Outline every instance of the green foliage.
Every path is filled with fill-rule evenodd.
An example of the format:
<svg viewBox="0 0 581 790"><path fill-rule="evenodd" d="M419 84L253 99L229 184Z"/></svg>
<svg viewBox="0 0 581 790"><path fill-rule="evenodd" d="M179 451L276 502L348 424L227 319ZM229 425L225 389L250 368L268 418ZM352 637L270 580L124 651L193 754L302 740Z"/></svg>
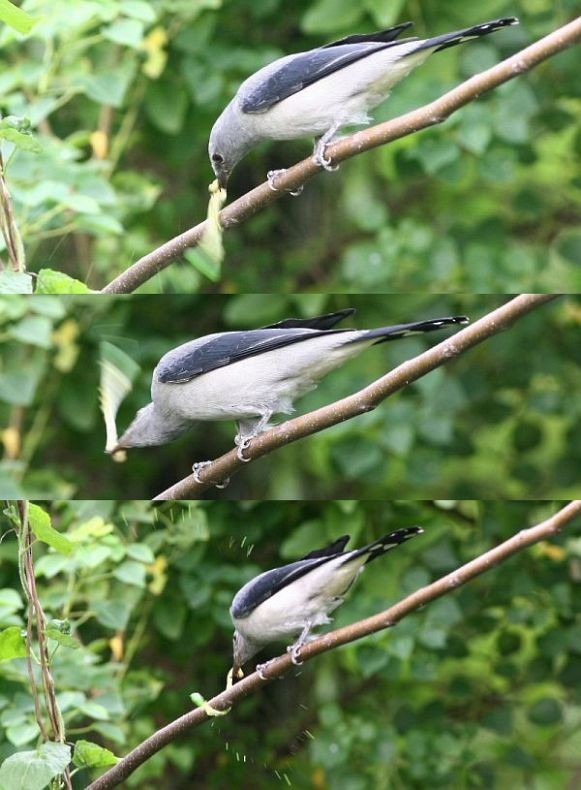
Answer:
<svg viewBox="0 0 581 790"><path fill-rule="evenodd" d="M521 25L437 55L394 89L392 97L374 113L378 122L429 102L465 78L496 63L570 20L578 11L574 2L484 0L477 6L428 0L421 5L405 0L330 0L198 2L107 0L28 0L26 8L37 22L26 37L2 30L3 70L0 79L0 137L8 164L7 175L32 271L54 268L98 289L135 260L205 217L210 170L206 146L211 126L244 78L276 57L346 35L413 19L417 36L428 36L504 15L518 14ZM576 51L565 52L462 109L442 126L402 139L344 164L336 175L323 174L309 183L300 199L286 198L227 233L223 275L199 252L191 252L142 288L150 292L215 290L247 292L288 290L477 292L576 291L579 287L579 236L576 227L581 198L577 173L580 106ZM262 182L268 169L290 165L310 152L309 140L261 146L242 162L231 181L230 200Z"/></svg>
<svg viewBox="0 0 581 790"><path fill-rule="evenodd" d="M246 699L225 716L217 718L168 745L125 783L144 790L162 786L263 787L289 782L296 787L521 787L532 783L553 790L573 784L581 735L581 600L580 596L581 540L578 520L553 541L535 546L403 620L397 626L324 655ZM231 660L231 625L228 609L235 591L253 575L286 562L347 532L354 547L399 526L422 525L425 534L365 569L336 615L333 628L367 617L555 512L561 503L448 501L436 502L387 501L385 502L183 502L153 506L146 502L80 501L40 503L76 551L64 556L42 542L35 545L37 588L49 623L52 670L80 787L159 727L192 709L191 694L208 699L223 689ZM54 743L36 749L38 732L24 659L0 663L0 787L16 787L25 763L56 776L70 759L61 746L57 766L51 756ZM0 543L0 627L24 627L26 618L19 589L16 540L9 531ZM142 564L145 586L118 571L129 563ZM283 644L273 646L258 658L266 659L285 650ZM53 640L55 630L74 639L75 646Z"/></svg>
<svg viewBox="0 0 581 790"><path fill-rule="evenodd" d="M473 321L506 301L507 297L472 295L450 297L365 295L251 295L231 296L106 297L37 295L0 297L0 330L5 340L0 351L0 418L5 454L0 466L0 495L7 497L46 496L151 497L189 473L193 462L215 457L231 448L235 427L231 422L198 424L184 437L166 446L129 451L127 463L116 464L105 453L105 427L99 408L100 361L106 359L135 383L120 409L116 424L120 432L149 400L152 369L165 352L187 340L213 332L260 326L288 316L305 316L355 305L359 312L346 326L371 327L430 317L466 313ZM581 444L578 437L581 342L579 306L574 297L558 300L528 315L506 331L400 392L371 412L276 451L269 458L244 467L221 496L237 498L421 497L457 498L475 497L575 496ZM389 343L366 351L326 377L317 390L297 401L297 413L304 413L358 390L449 334L443 332Z"/></svg>
<svg viewBox="0 0 581 790"><path fill-rule="evenodd" d="M41 745L33 751L19 752L7 758L0 768L0 780L1 786L15 790L43 790L51 780L61 774L69 762L70 758L70 747L65 744L48 742Z"/></svg>

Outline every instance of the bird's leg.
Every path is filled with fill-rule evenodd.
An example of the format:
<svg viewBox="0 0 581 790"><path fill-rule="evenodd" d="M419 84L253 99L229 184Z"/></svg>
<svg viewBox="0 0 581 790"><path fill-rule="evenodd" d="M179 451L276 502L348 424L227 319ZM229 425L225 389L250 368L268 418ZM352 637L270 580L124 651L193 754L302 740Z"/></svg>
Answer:
<svg viewBox="0 0 581 790"><path fill-rule="evenodd" d="M212 461L205 461L199 462L193 464L192 468L194 480L198 483L201 484L207 483L212 481L202 481L199 476L199 472L203 469L207 467L212 464ZM230 478L226 478L219 482L212 482L212 485L219 489L223 489L226 488L230 481Z"/></svg>
<svg viewBox="0 0 581 790"><path fill-rule="evenodd" d="M267 407L263 407L260 417L257 422L251 421L246 422L240 421L237 422L238 432L234 440L237 447L237 455L238 459L245 463L251 460L243 456L243 451L248 448L252 439L256 438L259 434L265 430L273 413L272 409ZM252 426L248 432L247 431L249 422Z"/></svg>
<svg viewBox="0 0 581 790"><path fill-rule="evenodd" d="M319 137L315 144L313 155L314 162L323 168L328 171L336 171L339 167L339 165L331 165L331 160L325 156L325 151L328 145L333 141L338 130L342 124L341 121L337 121L320 137Z"/></svg>
<svg viewBox="0 0 581 790"><path fill-rule="evenodd" d="M300 635L293 645L287 647L287 651L291 656L291 660L294 665L299 666L303 663L300 659L300 652L305 643L309 641L309 637L312 626L311 621L307 621Z"/></svg>
<svg viewBox="0 0 581 790"><path fill-rule="evenodd" d="M272 191L279 191L275 184L276 178L282 175L286 172L286 169L282 169L272 170L267 172L267 179L269 186ZM291 196L297 196L301 194L304 188L304 185L300 185L297 189L293 190L287 190Z"/></svg>

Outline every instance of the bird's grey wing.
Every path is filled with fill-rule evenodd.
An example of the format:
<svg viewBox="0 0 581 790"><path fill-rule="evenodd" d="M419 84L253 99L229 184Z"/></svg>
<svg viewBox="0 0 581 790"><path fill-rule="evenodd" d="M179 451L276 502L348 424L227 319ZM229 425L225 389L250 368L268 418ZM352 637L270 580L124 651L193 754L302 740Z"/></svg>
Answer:
<svg viewBox="0 0 581 790"><path fill-rule="evenodd" d="M242 588L234 598L231 608L232 618L241 619L249 616L254 609L282 589L303 576L312 570L329 561L334 555L300 560L285 566L268 571L260 575Z"/></svg>
<svg viewBox="0 0 581 790"><path fill-rule="evenodd" d="M278 329L291 328L330 329L345 318L352 315L356 312L355 308L347 308L342 310L316 317L305 319L298 319L294 318L286 319L263 328L274 328Z"/></svg>
<svg viewBox="0 0 581 790"><path fill-rule="evenodd" d="M321 335L324 331L297 328L281 329L272 328L222 333L201 344L197 341L187 344L171 351L162 358L156 369L157 378L162 383L183 383L216 369L253 356L277 349Z"/></svg>
<svg viewBox="0 0 581 790"><path fill-rule="evenodd" d="M406 22L396 26L373 33L356 34L350 35L341 39L334 41L322 46L321 48L329 48L345 44L371 42L390 42L395 40L403 31L413 27L413 22Z"/></svg>
<svg viewBox="0 0 581 790"><path fill-rule="evenodd" d="M259 72L242 86L239 92L239 106L243 113L252 114L265 112L280 101L300 91L321 79L375 52L402 43L395 41L371 41L343 44L337 43L284 58L278 68L269 68L262 80Z"/></svg>

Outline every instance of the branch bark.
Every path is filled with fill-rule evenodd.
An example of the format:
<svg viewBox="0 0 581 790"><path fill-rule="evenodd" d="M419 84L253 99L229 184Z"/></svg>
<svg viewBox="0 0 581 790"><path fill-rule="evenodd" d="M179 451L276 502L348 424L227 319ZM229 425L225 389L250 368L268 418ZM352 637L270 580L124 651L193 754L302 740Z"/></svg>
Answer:
<svg viewBox="0 0 581 790"><path fill-rule="evenodd" d="M581 16L491 68L469 79L430 104L368 129L360 131L335 143L326 152L335 164L371 149L401 138L444 121L455 112L481 95L516 77L577 42L581 39ZM277 192L273 191L266 182L247 193L223 209L220 215L220 222L225 230L239 224L277 200L300 187L322 169L309 157L289 169L277 179ZM206 228L205 220L170 240L140 259L119 275L103 289L103 293L130 293L184 254L185 250L198 244Z"/></svg>
<svg viewBox="0 0 581 790"><path fill-rule="evenodd" d="M418 590L391 607L378 614L326 634L307 644L301 649L301 658L305 663L320 654L394 626L405 617L431 602L451 592L533 544L555 537L566 526L581 514L581 500L574 500L545 521L535 526L523 529L504 542L436 581ZM118 785L139 767L165 746L194 727L199 726L210 718L203 708L196 708L158 730L129 753L116 765L88 786L87 790L108 790ZM222 692L209 701L210 706L220 712L237 705L244 698L259 691L263 686L291 670L293 666L290 655L285 654L269 664L262 677L255 672L241 680L231 688Z"/></svg>
<svg viewBox="0 0 581 790"><path fill-rule="evenodd" d="M259 435L244 452L245 458L254 460L290 443L374 409L386 398L435 369L510 326L515 321L537 308L556 298L555 294L522 294L435 346L411 360L405 362L368 386L352 395L309 413L287 421ZM156 496L153 501L195 498L209 487L232 476L246 465L238 459L235 448L214 461L199 473L200 483L191 474Z"/></svg>

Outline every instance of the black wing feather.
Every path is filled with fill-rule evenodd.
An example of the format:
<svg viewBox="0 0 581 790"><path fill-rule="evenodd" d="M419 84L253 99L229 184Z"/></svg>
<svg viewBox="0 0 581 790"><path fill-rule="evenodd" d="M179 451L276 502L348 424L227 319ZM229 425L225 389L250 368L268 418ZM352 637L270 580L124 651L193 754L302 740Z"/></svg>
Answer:
<svg viewBox="0 0 581 790"><path fill-rule="evenodd" d="M273 328L277 329L290 328L330 329L342 320L356 312L355 308L347 308L342 310L316 317L304 319L291 318L263 327L267 329Z"/></svg>
<svg viewBox="0 0 581 790"><path fill-rule="evenodd" d="M332 42L322 46L323 49L330 48L339 45L356 43L377 42L393 42L403 31L413 27L414 22L406 22L396 26L380 31L374 33L354 34Z"/></svg>

